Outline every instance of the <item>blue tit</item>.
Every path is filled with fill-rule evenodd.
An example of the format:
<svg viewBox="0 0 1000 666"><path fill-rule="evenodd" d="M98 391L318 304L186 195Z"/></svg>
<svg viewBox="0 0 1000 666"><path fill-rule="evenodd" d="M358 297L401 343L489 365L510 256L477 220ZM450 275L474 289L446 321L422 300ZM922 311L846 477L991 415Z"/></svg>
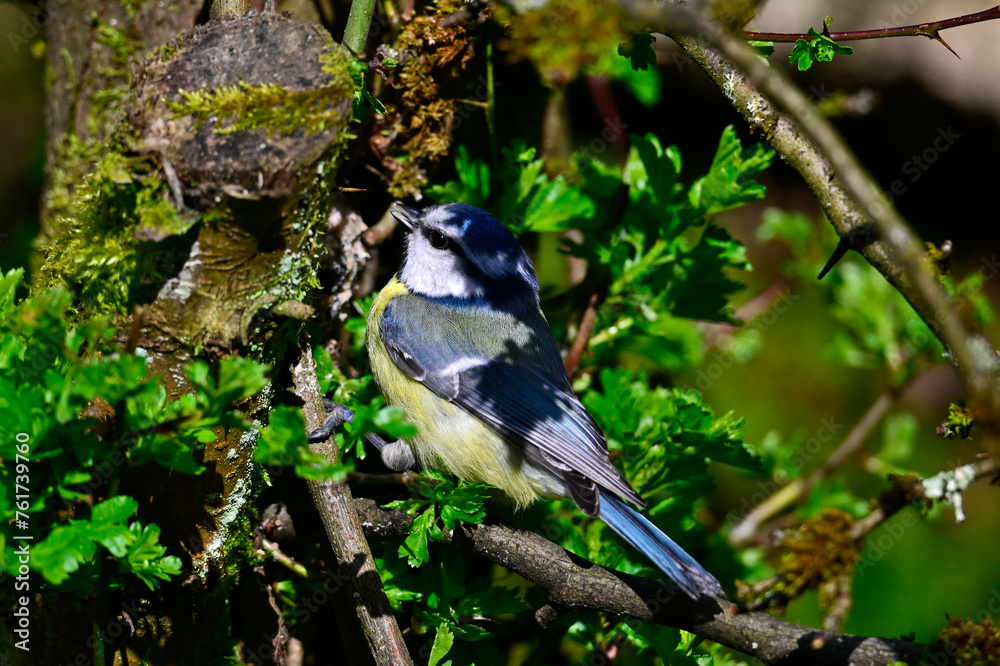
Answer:
<svg viewBox="0 0 1000 666"><path fill-rule="evenodd" d="M725 595L718 581L646 518L625 502L643 507L640 496L610 462L605 437L572 390L556 342L540 308L537 277L527 255L504 225L484 211L466 204L448 204L420 210L394 203L390 213L409 230L402 267L376 298L369 314L366 343L375 380L388 404L398 405L418 428L418 435L383 446L382 457L387 466L399 470L415 465L449 471L464 481L490 484L502 490L519 509L542 497L570 497L586 515L599 518L653 562L691 597Z"/></svg>

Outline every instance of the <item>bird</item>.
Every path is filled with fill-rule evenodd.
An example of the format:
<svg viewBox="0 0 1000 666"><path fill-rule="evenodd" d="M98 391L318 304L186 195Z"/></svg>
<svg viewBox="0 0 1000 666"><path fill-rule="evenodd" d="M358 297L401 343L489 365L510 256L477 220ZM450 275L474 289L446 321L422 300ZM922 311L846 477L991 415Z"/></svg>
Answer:
<svg viewBox="0 0 1000 666"><path fill-rule="evenodd" d="M603 433L573 391L556 341L540 307L539 284L531 260L510 231L490 213L462 202L419 209L395 202L389 213L408 230L400 269L375 298L368 316L366 343L374 379L388 405L397 405L417 428L417 435L382 444L382 462L391 469L445 469L465 482L489 484L501 490L519 510L543 497L569 497L585 515L598 518L662 570L689 598L726 597L718 581L633 506L644 507L643 500L612 463Z"/></svg>

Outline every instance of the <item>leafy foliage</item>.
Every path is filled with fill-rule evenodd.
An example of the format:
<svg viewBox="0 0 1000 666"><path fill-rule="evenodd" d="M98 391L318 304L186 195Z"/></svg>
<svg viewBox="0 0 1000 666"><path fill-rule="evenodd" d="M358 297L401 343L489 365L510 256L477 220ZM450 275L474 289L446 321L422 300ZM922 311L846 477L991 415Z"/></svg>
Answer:
<svg viewBox="0 0 1000 666"><path fill-rule="evenodd" d="M427 562L429 558L428 544L432 541L440 542L444 536L444 531L452 531L459 522L480 523L485 515L483 504L488 496L488 486L473 484L458 484L437 472L427 470L424 478L412 487L419 498L392 502L385 507L402 510L409 515L420 514L411 525L409 535L399 549L399 555L406 558L410 566L417 567ZM439 516L444 530L436 524Z"/></svg>
<svg viewBox="0 0 1000 666"><path fill-rule="evenodd" d="M329 461L324 455L312 451L307 447L304 435L306 430L303 416L300 409L287 406L277 406L270 412L267 426L260 430L258 443L254 453L255 462L267 466L292 466L297 476L310 480L324 480L342 481L351 467Z"/></svg>
<svg viewBox="0 0 1000 666"><path fill-rule="evenodd" d="M366 79L368 67L363 60L352 60L350 64L350 75L355 85L353 115L355 119L360 120L370 111L380 114L385 114L387 110L384 104L371 95L366 84Z"/></svg>
<svg viewBox="0 0 1000 666"><path fill-rule="evenodd" d="M663 368L674 369L689 364L697 354L697 340L677 318L728 320L727 298L741 286L726 273L749 268L743 248L723 230L706 222L710 215L757 200L765 194L762 186L752 180L769 165L773 153L758 146L744 150L731 126L724 131L709 171L686 188L680 182L681 156L675 147L663 148L656 136L635 137L624 170L609 167L586 155L576 157L579 184L573 184L566 176L546 177L533 149L517 144L504 151L503 168L494 171L459 148L456 158L457 179L430 189L428 195L440 201L463 201L489 209L516 232L561 232L575 227L584 232L583 240L568 251L590 262L590 280L608 291L591 344L600 362L612 355L634 353L656 360Z"/></svg>
<svg viewBox="0 0 1000 666"><path fill-rule="evenodd" d="M844 263L831 276L834 304L832 313L840 324L829 352L834 360L854 367L886 370L896 386L905 383L919 366L913 361L929 355L942 354L940 343L926 325L891 285L872 268L859 262Z"/></svg>
<svg viewBox="0 0 1000 666"><path fill-rule="evenodd" d="M811 68L816 62L830 62L836 54L849 55L853 53L853 48L839 44L824 34L818 33L811 27L808 32L809 40L798 39L788 59L791 63L796 65L799 71L805 71Z"/></svg>
<svg viewBox="0 0 1000 666"><path fill-rule="evenodd" d="M232 409L232 404L256 393L266 384L267 367L242 358L223 359L214 372L202 361L191 362L185 370L194 392L168 402L163 384L150 375L143 356L127 354L108 342L113 329L105 318L72 323L69 311L72 295L58 288L15 302L15 292L24 274L19 269L0 278L0 430L11 435L0 444L0 458L23 464L0 466L0 511L3 521L0 540L12 573L17 567L12 530L28 530L34 537L31 565L51 585L85 594L92 590L103 558L109 554L118 562L117 575L127 581L131 576L151 589L180 572L180 559L159 542L160 528L135 517L138 504L132 496L117 494L118 480L132 468L151 463L185 474L199 474L204 469L194 454L216 438L218 428L247 427L246 419ZM15 498L15 481L23 487L16 492L31 499Z"/></svg>

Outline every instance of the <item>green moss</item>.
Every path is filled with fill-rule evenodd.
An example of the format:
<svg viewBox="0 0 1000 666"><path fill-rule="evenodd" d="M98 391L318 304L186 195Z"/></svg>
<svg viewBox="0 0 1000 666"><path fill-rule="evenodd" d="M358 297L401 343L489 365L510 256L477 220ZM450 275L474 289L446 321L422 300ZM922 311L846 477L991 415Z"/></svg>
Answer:
<svg viewBox="0 0 1000 666"><path fill-rule="evenodd" d="M94 11L89 17L95 32L95 41L99 46L87 61L95 70L84 80L78 80L72 56L67 49L60 49L59 56L63 62L64 72L58 73L64 78L58 84L74 91L85 87L90 98L87 102L77 102L86 113L84 120L85 132L81 135L74 134L75 122L68 124L65 135L55 143L55 151L46 203L45 235L48 239L59 238L61 243L64 229L81 214L80 206L94 193L80 191L81 183L93 173L102 168L102 162L108 155L108 130L118 125L129 89L132 57L143 48L142 42L132 37L123 30L102 21ZM47 84L56 85L55 72L47 72ZM46 252L44 237L41 249Z"/></svg>
<svg viewBox="0 0 1000 666"><path fill-rule="evenodd" d="M83 141L69 134L53 178L49 206L63 228L59 242L44 248L45 262L36 281L36 290L64 284L74 290L79 314L126 313L133 304L152 301L166 276L173 275L190 248L184 241L203 221L231 222L232 211L222 206L200 214L193 211L179 212L154 155L132 155L128 147L138 142L138 138L122 133L111 141ZM194 114L202 123L210 113L234 120L216 129L225 132L259 128L271 132L290 133L300 129L312 132L338 127L343 128L321 162L291 214L291 234L276 280L261 289L262 304L291 300L308 301L317 284L313 259L323 253L322 235L315 231L325 225L331 199L336 190L335 172L343 146L350 137L341 110L354 91L349 72L350 56L337 46L322 54L323 69L332 79L328 85L313 91L293 92L272 84L235 86L184 95L185 102L173 106L174 112ZM106 32L107 43L120 45L119 34ZM162 240L177 239L172 248ZM106 92L117 100L114 89Z"/></svg>
<svg viewBox="0 0 1000 666"><path fill-rule="evenodd" d="M302 129L309 133L320 132L343 123L339 102L352 93L352 82L347 73L350 59L341 48L325 50L320 57L322 71L333 78L330 84L310 90L293 91L270 82L251 84L241 81L238 85L224 86L210 90L178 91L184 102L166 101L167 106L179 116L192 115L198 127L210 117L218 117L219 121L214 130L218 134L231 134L239 131L261 129L270 134L290 134Z"/></svg>
<svg viewBox="0 0 1000 666"><path fill-rule="evenodd" d="M938 657L946 657L947 661L943 662L938 660L933 663L945 663L955 666L1000 666L1000 631L994 623L991 617L987 616L977 624L971 621L964 621L959 617L948 617L946 626L932 642L928 649L928 656L932 654Z"/></svg>
<svg viewBox="0 0 1000 666"><path fill-rule="evenodd" d="M64 62L65 70L65 79L64 84L67 89L75 89L78 84L71 54L68 49L63 48L58 52ZM49 82L54 82L54 77Z"/></svg>
<svg viewBox="0 0 1000 666"><path fill-rule="evenodd" d="M179 53L184 43L183 37L179 37L159 47L152 53L152 57L157 58L157 57L164 63L168 62Z"/></svg>
<svg viewBox="0 0 1000 666"><path fill-rule="evenodd" d="M237 85L221 87L206 91L178 91L185 101L181 103L166 101L167 106L179 116L194 115L196 128L213 115L220 119L214 131L218 134L229 134L246 130L262 129L271 134L290 134L303 127L309 133L320 132L339 122L341 114L330 103L331 97L328 87L303 91L292 91L270 82L255 85L241 82Z"/></svg>
<svg viewBox="0 0 1000 666"><path fill-rule="evenodd" d="M161 178L151 157L126 157L117 145L109 151L102 145L105 154L96 160L94 171L75 192L72 200L55 199L52 203L62 210L72 209L77 211L59 242L45 249L45 262L36 281L35 289L42 290L59 285L68 285L75 293L78 312L91 314L124 312L136 300L145 296L143 287L149 288L162 282L160 271L168 253L136 241L137 234L154 232L159 237L184 234L198 220L194 214L181 215L167 199L168 188ZM96 146L82 143L70 136L67 159L77 163L93 159ZM59 197L66 197L68 188L61 187Z"/></svg>
<svg viewBox="0 0 1000 666"><path fill-rule="evenodd" d="M335 80L345 83L350 82L349 72L353 58L346 50L338 46L333 48L327 48L319 55L319 61L322 71Z"/></svg>
<svg viewBox="0 0 1000 666"><path fill-rule="evenodd" d="M122 0L122 5L129 18L134 18L139 12L141 10L142 0Z"/></svg>
<svg viewBox="0 0 1000 666"><path fill-rule="evenodd" d="M96 42L109 47L113 50L113 60L123 64L141 48L141 44L129 38L125 31L102 21L96 19L96 13L92 15L96 21Z"/></svg>
<svg viewBox="0 0 1000 666"><path fill-rule="evenodd" d="M537 69L543 81L552 86L563 86L585 73L607 71L607 61L616 57L618 43L631 41L633 32L622 9L613 3L580 3L573 0L553 0L540 9L512 17L507 38L501 42L513 60L528 59Z"/></svg>

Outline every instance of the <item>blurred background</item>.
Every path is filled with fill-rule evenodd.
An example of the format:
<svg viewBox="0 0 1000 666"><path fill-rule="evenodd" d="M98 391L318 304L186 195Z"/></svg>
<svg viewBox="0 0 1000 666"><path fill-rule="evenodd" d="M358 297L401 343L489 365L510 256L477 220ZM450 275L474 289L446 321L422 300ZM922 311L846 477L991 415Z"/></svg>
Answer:
<svg viewBox="0 0 1000 666"><path fill-rule="evenodd" d="M854 54L792 77L816 99L842 111L835 124L882 187L894 193L895 204L924 240L936 244L952 241L952 274L959 278L984 268L984 290L992 304L1000 303L1000 280L994 280L1000 243L994 199L1000 143L1000 78L994 74L1000 51L1000 21L946 30L943 36L961 59L926 38L912 37L853 42ZM797 174L779 160L759 179L769 188L765 200L716 219L746 246L754 270L740 276L747 286L733 304L748 323L744 332L716 325L704 327L708 345L699 371L673 381L701 389L717 414L731 410L746 419L745 440L759 447L777 441L802 446L830 422L843 427L819 449L803 455L805 472L816 468L890 383L881 373L838 364L831 357L836 327L828 288L805 273L827 259L818 248L832 249L832 231ZM1000 533L999 489L980 482L966 493L967 521L957 526L950 508L938 508L882 539L877 531L869 541L871 565L854 578L854 605L844 631L893 636L916 632L917 641L928 641L945 624L944 612L976 621L1000 605L1000 572L995 551ZM0 270L30 265L43 183L45 78L43 30L32 32L30 6L2 3L0 13ZM656 41L661 94L653 106L645 106L613 84L620 112L630 134L656 133L665 145L679 146L688 178L708 167L723 126L735 124L744 142L756 140L708 78L661 35ZM748 29L803 32L832 13L836 31L907 25L988 9L985 2L929 0L858 1L769 0ZM926 476L974 459L980 442L946 441L934 432L963 390L947 365L941 364L918 372L892 413L909 412L917 419L911 454L902 468ZM748 477L717 467L718 490L706 505L703 521L711 527L729 524L788 479ZM498 116L501 136L519 135L518 123L531 124L541 115L545 95L537 87L521 89L523 72L514 64L498 71ZM804 257L793 255L788 243L760 240L758 230L768 208L801 212L816 238ZM855 505L885 489L887 470L849 460L822 492L844 492ZM569 137L582 143L603 129L586 84L579 80L567 88L568 105L573 111ZM814 593L792 603L787 619L816 626L819 616ZM879 451L894 435L880 426L870 436L866 449ZM792 44L778 44L770 64L791 70L787 60ZM986 333L996 347L1000 332L994 324ZM352 199L363 210L371 206L361 193ZM753 567L757 550L740 555Z"/></svg>

